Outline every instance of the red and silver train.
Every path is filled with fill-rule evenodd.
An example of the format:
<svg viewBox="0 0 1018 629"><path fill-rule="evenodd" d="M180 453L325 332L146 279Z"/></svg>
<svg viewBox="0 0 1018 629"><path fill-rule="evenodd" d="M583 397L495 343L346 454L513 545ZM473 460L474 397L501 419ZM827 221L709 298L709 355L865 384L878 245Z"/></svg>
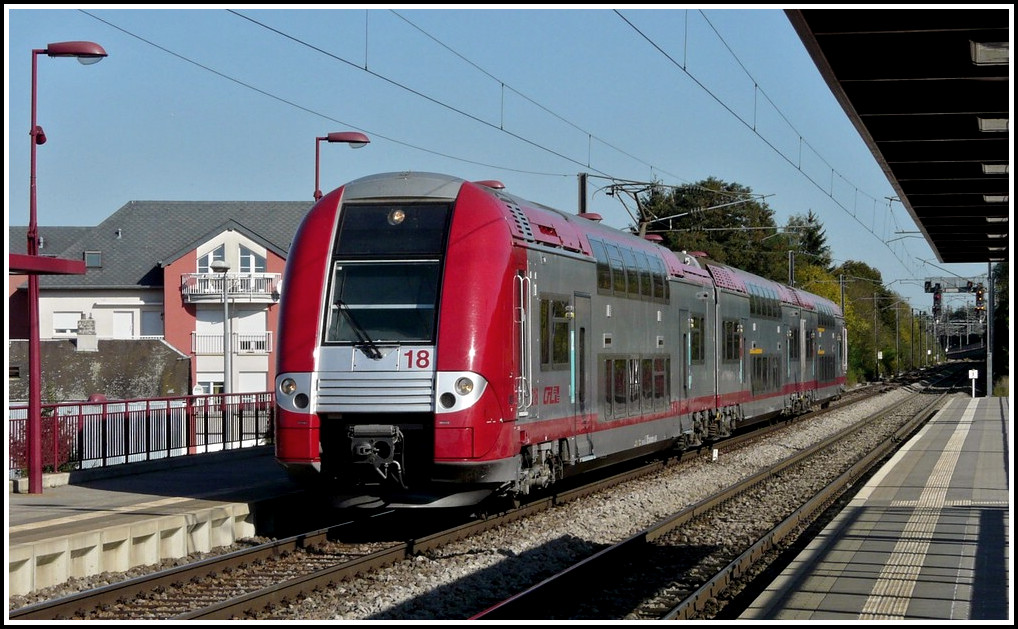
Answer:
<svg viewBox="0 0 1018 629"><path fill-rule="evenodd" d="M278 461L294 476L362 505L459 506L495 496L519 497L584 471L666 449L694 447L727 436L739 426L824 405L844 393L847 356L846 332L841 311L832 301L734 268L677 254L650 240L600 224L597 214L570 214L512 196L496 181L473 182L435 173L388 173L357 179L323 197L302 220L288 255L282 287L276 394L275 450Z"/></svg>

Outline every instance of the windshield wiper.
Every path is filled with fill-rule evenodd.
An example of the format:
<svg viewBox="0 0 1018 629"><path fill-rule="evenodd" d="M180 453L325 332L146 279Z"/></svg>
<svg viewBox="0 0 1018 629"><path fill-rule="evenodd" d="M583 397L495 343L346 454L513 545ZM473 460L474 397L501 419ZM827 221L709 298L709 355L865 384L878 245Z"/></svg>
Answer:
<svg viewBox="0 0 1018 629"><path fill-rule="evenodd" d="M383 356L377 345L371 339L366 330L361 326L353 315L348 305L343 300L337 300L336 303L351 325L360 342L359 345L362 349L369 357L377 360L382 358Z"/></svg>

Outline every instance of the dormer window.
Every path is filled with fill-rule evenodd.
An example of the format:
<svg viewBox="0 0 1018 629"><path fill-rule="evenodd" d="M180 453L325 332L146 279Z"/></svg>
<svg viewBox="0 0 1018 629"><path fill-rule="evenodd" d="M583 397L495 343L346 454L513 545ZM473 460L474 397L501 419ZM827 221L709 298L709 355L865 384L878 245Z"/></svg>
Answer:
<svg viewBox="0 0 1018 629"><path fill-rule="evenodd" d="M83 256L86 268L102 268L102 256L101 251L85 251Z"/></svg>

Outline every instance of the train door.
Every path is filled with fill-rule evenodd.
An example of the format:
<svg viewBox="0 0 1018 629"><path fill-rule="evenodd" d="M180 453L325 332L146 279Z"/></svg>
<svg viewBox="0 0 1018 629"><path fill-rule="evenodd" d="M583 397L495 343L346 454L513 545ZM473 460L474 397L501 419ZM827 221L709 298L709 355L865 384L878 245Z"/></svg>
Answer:
<svg viewBox="0 0 1018 629"><path fill-rule="evenodd" d="M572 325L570 331L570 364L571 380L570 395L573 406L575 419L575 432L578 436L576 446L578 456L582 458L593 454L593 446L590 437L593 427L590 378L590 331L591 311L590 296L584 293L575 293L574 297Z"/></svg>

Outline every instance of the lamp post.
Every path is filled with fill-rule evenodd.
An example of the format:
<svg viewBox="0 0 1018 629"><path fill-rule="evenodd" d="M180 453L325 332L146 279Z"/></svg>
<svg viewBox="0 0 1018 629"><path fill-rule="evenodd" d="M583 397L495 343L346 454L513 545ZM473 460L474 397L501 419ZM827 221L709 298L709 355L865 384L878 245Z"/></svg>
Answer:
<svg viewBox="0 0 1018 629"><path fill-rule="evenodd" d="M332 143L346 143L352 148L360 148L371 142L365 134L358 132L334 132L321 137L316 137L315 178L315 184L314 199L316 202L321 199L323 195L320 189L319 180L320 152L320 143L324 141Z"/></svg>
<svg viewBox="0 0 1018 629"><path fill-rule="evenodd" d="M214 271L222 274L222 289L224 320L223 347L224 361L224 371L223 390L224 396L232 392L232 347L230 341L231 333L231 329L228 306L228 295L227 274L231 268L227 262L221 260L217 260L210 263L210 268Z"/></svg>
<svg viewBox="0 0 1018 629"><path fill-rule="evenodd" d="M39 312L39 293L38 274L32 273L28 277L29 325L29 393L27 438L28 454L29 493L42 493L41 404L41 370ZM37 123L37 57L43 54L52 57L75 57L84 65L94 64L107 55L106 51L96 43L84 41L69 41L49 44L45 49L32 49L31 118L30 137L31 141L30 164L30 214L27 235L27 255L38 256L38 237L36 183L36 147L46 142L45 132Z"/></svg>

